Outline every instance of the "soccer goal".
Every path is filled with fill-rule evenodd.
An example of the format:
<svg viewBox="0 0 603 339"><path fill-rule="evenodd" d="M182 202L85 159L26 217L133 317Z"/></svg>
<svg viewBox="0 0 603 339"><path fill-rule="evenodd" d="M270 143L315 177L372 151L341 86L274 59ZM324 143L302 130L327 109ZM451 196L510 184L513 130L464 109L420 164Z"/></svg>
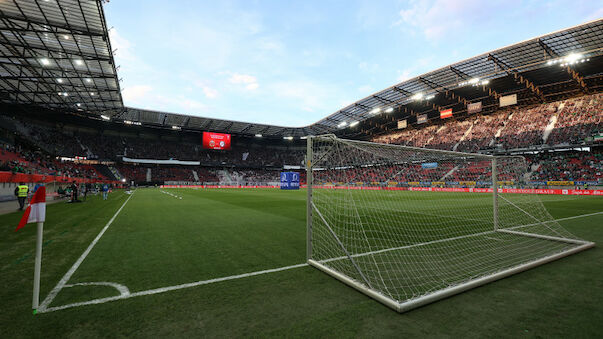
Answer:
<svg viewBox="0 0 603 339"><path fill-rule="evenodd" d="M526 179L527 164L523 157L504 157L437 150L346 140L327 135L311 137L307 139L307 255L308 263L398 311L403 312L484 284L593 247L594 243L580 239L563 228L546 210L537 194L505 193L504 188L521 188Z"/></svg>

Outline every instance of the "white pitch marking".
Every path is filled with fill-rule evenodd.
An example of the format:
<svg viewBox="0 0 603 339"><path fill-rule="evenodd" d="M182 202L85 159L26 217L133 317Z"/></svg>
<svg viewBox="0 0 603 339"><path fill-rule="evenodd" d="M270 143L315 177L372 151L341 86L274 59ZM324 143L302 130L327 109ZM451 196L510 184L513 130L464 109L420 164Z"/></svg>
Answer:
<svg viewBox="0 0 603 339"><path fill-rule="evenodd" d="M580 215L563 218L550 220L548 221L543 221L542 223L548 223L558 221L562 221L575 219L580 218L597 215L602 214L603 214L603 210L602 212L598 212L587 214ZM504 229L511 230L530 226L534 226L540 224L541 223L533 223L531 224L522 225L510 227Z"/></svg>
<svg viewBox="0 0 603 339"><path fill-rule="evenodd" d="M486 236L485 237L485 238L498 241L505 241L504 239L494 238Z"/></svg>
<svg viewBox="0 0 603 339"><path fill-rule="evenodd" d="M45 313L75 307L94 304L99 304L107 302L141 296L163 293L165 292L182 289L204 285L225 281L239 279L264 274L278 272L303 267L308 266L307 262L306 263L259 271L224 277L194 282L171 286L130 293L125 295L101 298L88 301L69 304L53 307L45 308L42 310L38 310L39 313Z"/></svg>
<svg viewBox="0 0 603 339"><path fill-rule="evenodd" d="M180 196L178 196L170 192L165 191L161 190L160 192L167 194L175 198L182 200L182 197Z"/></svg>
<svg viewBox="0 0 603 339"><path fill-rule="evenodd" d="M125 296L130 295L130 292L128 288L124 285L112 282L84 282L82 283L66 284L63 288L68 288L78 286L108 286L117 289L120 294L120 296Z"/></svg>
<svg viewBox="0 0 603 339"><path fill-rule="evenodd" d="M199 286L224 281L238 279L263 274L277 272L307 266L309 265L305 263L272 269L213 279L159 288L136 292L124 295L95 299L88 301L68 304L49 308L45 307L38 310L39 313L46 313L76 307L96 304L100 304L112 301L147 295L162 293L175 290ZM380 253L410 247L414 247L417 245L410 245L398 248L381 250L357 254L353 255L354 257ZM596 215L603 214L603 212L592 213L553 220L554 221L560 221L574 219ZM473 236L495 233L494 231L489 231L469 236ZM326 259L325 262L343 259L344 257L339 258L334 258ZM447 241L452 239L445 239L433 242ZM466 238L467 236L456 237L459 238ZM521 227L528 226L523 224Z"/></svg>
<svg viewBox="0 0 603 339"><path fill-rule="evenodd" d="M43 312L54 299L60 291L66 284L93 248L116 218L130 199L132 198L134 194L131 194L104 227L97 236L68 271L51 291L42 303L38 309L38 312Z"/></svg>

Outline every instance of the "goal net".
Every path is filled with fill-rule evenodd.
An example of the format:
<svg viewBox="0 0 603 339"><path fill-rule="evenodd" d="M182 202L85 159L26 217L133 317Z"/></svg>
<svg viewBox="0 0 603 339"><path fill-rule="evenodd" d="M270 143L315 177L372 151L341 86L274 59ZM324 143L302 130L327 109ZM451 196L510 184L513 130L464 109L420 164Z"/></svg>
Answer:
<svg viewBox="0 0 603 339"><path fill-rule="evenodd" d="M546 210L537 194L503 193L503 188L523 188L527 166L523 157L495 157L488 155L444 151L339 139L333 136L308 137L308 239L307 254L309 263L398 311L402 312L588 248L595 244L580 239L563 228Z"/></svg>

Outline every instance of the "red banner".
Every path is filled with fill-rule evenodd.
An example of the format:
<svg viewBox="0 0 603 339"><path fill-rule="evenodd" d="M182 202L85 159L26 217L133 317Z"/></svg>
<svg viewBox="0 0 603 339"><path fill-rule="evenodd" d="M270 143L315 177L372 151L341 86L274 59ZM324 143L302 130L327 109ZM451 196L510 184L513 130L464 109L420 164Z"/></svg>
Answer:
<svg viewBox="0 0 603 339"><path fill-rule="evenodd" d="M46 183L53 182L66 183L70 183L74 181L77 183L112 183L119 184L118 181L103 180L71 177L36 174L13 173L11 172L0 172L0 182L4 182L17 183L21 182L28 183Z"/></svg>
<svg viewBox="0 0 603 339"><path fill-rule="evenodd" d="M452 117L453 113L452 112L452 108L448 109L442 110L440 112L440 118L442 119Z"/></svg>
<svg viewBox="0 0 603 339"><path fill-rule="evenodd" d="M203 132L202 138L202 142L203 148L207 149L222 150L230 150L231 146L231 135L229 134L208 132Z"/></svg>

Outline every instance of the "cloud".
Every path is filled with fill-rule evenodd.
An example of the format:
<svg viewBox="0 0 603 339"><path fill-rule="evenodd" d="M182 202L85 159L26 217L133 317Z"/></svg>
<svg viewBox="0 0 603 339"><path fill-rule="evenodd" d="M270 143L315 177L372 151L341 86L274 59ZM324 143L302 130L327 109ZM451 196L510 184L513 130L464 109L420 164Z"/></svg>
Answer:
<svg viewBox="0 0 603 339"><path fill-rule="evenodd" d="M172 112L193 114L202 111L207 110L207 106L201 102L181 95L173 96L158 94L154 87L147 85L136 85L124 89L121 93L126 104L134 104L135 106L142 107L153 110L163 110Z"/></svg>
<svg viewBox="0 0 603 339"><path fill-rule="evenodd" d="M153 89L150 85L136 85L134 86L128 87L122 90L122 96L124 101L137 102L143 101Z"/></svg>
<svg viewBox="0 0 603 339"><path fill-rule="evenodd" d="M254 90L258 88L259 86L260 85L256 82L252 83L250 83L245 86L246 89L249 90Z"/></svg>
<svg viewBox="0 0 603 339"><path fill-rule="evenodd" d="M135 60L136 58L131 49L132 45L130 41L123 37L119 34L116 28L111 28L109 31L109 35L112 49L116 50L115 55L124 60Z"/></svg>
<svg viewBox="0 0 603 339"><path fill-rule="evenodd" d="M398 74L397 80L398 82L402 82L411 78L412 71L408 69L404 69L406 70L398 71L399 75Z"/></svg>
<svg viewBox="0 0 603 339"><path fill-rule="evenodd" d="M593 12L586 18L585 22L592 21L592 20L601 19L599 18L603 17L603 8L599 8L597 11Z"/></svg>
<svg viewBox="0 0 603 339"><path fill-rule="evenodd" d="M362 94L369 94L373 92L374 92L373 87L369 85L365 85L360 87L359 86L358 91Z"/></svg>
<svg viewBox="0 0 603 339"><path fill-rule="evenodd" d="M205 96L208 98L212 99L217 97L218 93L219 92L215 89L208 86L202 86L202 90Z"/></svg>
<svg viewBox="0 0 603 339"><path fill-rule="evenodd" d="M378 71L379 67L379 64L375 63L371 63L363 61L358 64L358 68L362 71L369 72L374 72Z"/></svg>
<svg viewBox="0 0 603 339"><path fill-rule="evenodd" d="M269 86L270 93L274 96L286 100L289 107L297 107L306 112L328 112L331 108L332 99L340 96L337 89L328 85L307 80L293 80L291 81L282 81L271 83Z"/></svg>
<svg viewBox="0 0 603 339"><path fill-rule="evenodd" d="M258 82L256 77L251 75L245 74L236 73L232 73L229 79L228 80L230 83L240 85L244 85L244 88L248 90L254 90L258 88L259 86Z"/></svg>
<svg viewBox="0 0 603 339"><path fill-rule="evenodd" d="M190 110L204 110L208 107L202 103L198 101L189 99L185 99L181 101L181 106L183 107L190 112Z"/></svg>
<svg viewBox="0 0 603 339"><path fill-rule="evenodd" d="M458 30L476 26L481 22L487 22L492 14L497 12L496 8L500 5L505 5L505 3L498 1L493 1L488 4L491 6L484 6L483 0L458 0L454 1L446 0L411 0L408 8L402 9L399 13L399 19L394 24L412 32L419 29L429 40L438 40L442 39L449 34L457 34ZM509 8L513 8L515 0L509 0L506 4Z"/></svg>

